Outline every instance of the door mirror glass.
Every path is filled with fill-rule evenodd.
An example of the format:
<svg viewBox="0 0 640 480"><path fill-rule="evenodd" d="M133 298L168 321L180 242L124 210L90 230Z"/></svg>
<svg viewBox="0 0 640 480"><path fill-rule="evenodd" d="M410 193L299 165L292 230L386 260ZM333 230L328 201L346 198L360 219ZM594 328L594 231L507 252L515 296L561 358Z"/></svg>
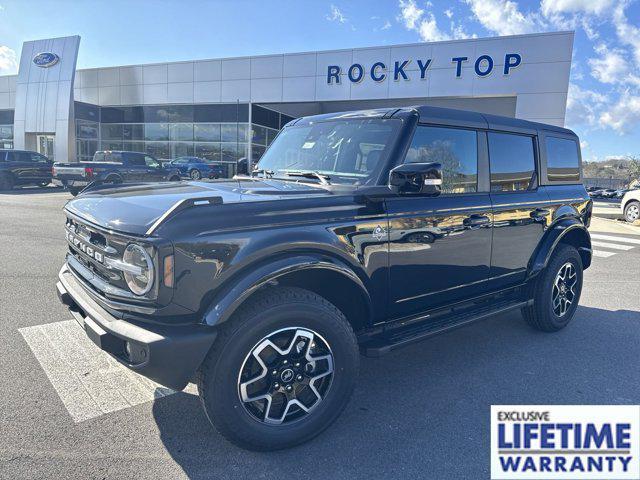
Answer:
<svg viewBox="0 0 640 480"><path fill-rule="evenodd" d="M392 169L389 175L389 188L394 192L400 194L414 194L436 196L440 194L442 185L442 167L440 163L405 163Z"/></svg>

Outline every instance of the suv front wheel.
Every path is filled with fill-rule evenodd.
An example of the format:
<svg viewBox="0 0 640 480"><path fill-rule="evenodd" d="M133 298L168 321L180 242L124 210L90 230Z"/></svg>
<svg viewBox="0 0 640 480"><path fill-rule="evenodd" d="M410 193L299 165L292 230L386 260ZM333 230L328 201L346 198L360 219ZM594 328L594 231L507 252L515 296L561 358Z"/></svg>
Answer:
<svg viewBox="0 0 640 480"><path fill-rule="evenodd" d="M536 329L547 332L554 332L563 328L570 322L574 315L580 298L583 280L583 267L581 258L578 252L573 246L561 244L556 248L546 268L540 275L533 289L533 305L523 308L522 312L525 319L530 325Z"/></svg>
<svg viewBox="0 0 640 480"><path fill-rule="evenodd" d="M241 308L221 331L199 372L198 388L202 404L210 421L223 436L241 447L253 450L275 450L289 447L311 439L330 425L346 406L353 390L358 370L359 356L356 338L350 325L340 310L325 299L312 292L298 288L275 287L260 292Z"/></svg>

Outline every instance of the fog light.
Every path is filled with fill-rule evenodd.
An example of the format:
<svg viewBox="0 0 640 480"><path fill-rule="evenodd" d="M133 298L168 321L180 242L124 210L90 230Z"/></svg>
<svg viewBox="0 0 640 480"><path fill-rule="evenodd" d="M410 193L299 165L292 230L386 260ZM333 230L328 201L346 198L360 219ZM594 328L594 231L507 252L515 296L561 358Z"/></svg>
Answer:
<svg viewBox="0 0 640 480"><path fill-rule="evenodd" d="M136 364L143 363L146 359L148 355L147 349L145 345L139 344L135 342L130 342L126 341L125 344L125 350L128 362L132 364Z"/></svg>

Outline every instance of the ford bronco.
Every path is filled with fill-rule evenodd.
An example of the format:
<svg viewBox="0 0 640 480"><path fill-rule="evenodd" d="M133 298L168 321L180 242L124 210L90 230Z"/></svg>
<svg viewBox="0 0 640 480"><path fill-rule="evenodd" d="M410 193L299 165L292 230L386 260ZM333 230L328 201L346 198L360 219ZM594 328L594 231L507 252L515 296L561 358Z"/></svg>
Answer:
<svg viewBox="0 0 640 480"><path fill-rule="evenodd" d="M562 329L573 319L580 298L584 269L590 266L592 251L588 230L593 205L581 182L581 159L578 139L572 130L493 115L428 107L410 107L320 115L293 120L281 132L249 175L226 180L93 187L65 205L68 253L57 284L57 294L96 345L133 370L177 391L195 381L206 415L222 435L246 449L277 450L309 440L331 424L345 408L358 375L359 353L374 356L500 313L519 310L531 327L548 333Z"/></svg>

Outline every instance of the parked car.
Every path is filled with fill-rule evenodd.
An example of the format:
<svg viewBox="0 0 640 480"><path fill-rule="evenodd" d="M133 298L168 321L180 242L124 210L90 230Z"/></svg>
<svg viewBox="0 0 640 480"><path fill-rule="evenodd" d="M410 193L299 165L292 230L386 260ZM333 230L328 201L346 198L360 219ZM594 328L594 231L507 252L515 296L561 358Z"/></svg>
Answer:
<svg viewBox="0 0 640 480"><path fill-rule="evenodd" d="M0 191L5 190L11 190L15 186L36 185L42 187L49 185L52 179L52 168L53 162L43 155L36 152L24 150L0 149Z"/></svg>
<svg viewBox="0 0 640 480"><path fill-rule="evenodd" d="M632 223L640 219L640 189L634 189L626 192L622 198L620 205L622 215L627 222Z"/></svg>
<svg viewBox="0 0 640 480"><path fill-rule="evenodd" d="M592 253L589 231L592 203L582 184L578 137L568 129L511 118L430 107L392 108L300 118L284 127L249 176L209 183L186 182L89 191L66 203L66 238L69 248L57 285L57 294L96 345L136 372L178 391L195 379L208 420L230 441L248 449L275 450L307 441L329 426L346 406L358 376L359 351L372 357L500 313L519 309L531 327L546 332L560 331L572 320L580 298L584 270L590 266Z"/></svg>
<svg viewBox="0 0 640 480"><path fill-rule="evenodd" d="M623 197L625 193L629 191L629 189L617 189L615 192L615 193L612 198L621 198Z"/></svg>
<svg viewBox="0 0 640 480"><path fill-rule="evenodd" d="M223 176L223 168L221 164L197 157L189 156L182 157L179 157L172 161L167 165L179 171L181 177L188 178L192 180L199 180L203 178L215 179Z"/></svg>
<svg viewBox="0 0 640 480"><path fill-rule="evenodd" d="M180 181L180 172L172 166L167 167L162 165L154 156L146 153L126 151L99 151L94 154L92 161L71 163L62 163L56 162L53 166L53 184L61 185L68 189L72 195L76 196L79 192L92 183L109 183L113 184L170 181Z"/></svg>
<svg viewBox="0 0 640 480"><path fill-rule="evenodd" d="M599 196L603 198L612 198L615 196L616 192L616 190L614 189L603 189L600 193L600 195Z"/></svg>

